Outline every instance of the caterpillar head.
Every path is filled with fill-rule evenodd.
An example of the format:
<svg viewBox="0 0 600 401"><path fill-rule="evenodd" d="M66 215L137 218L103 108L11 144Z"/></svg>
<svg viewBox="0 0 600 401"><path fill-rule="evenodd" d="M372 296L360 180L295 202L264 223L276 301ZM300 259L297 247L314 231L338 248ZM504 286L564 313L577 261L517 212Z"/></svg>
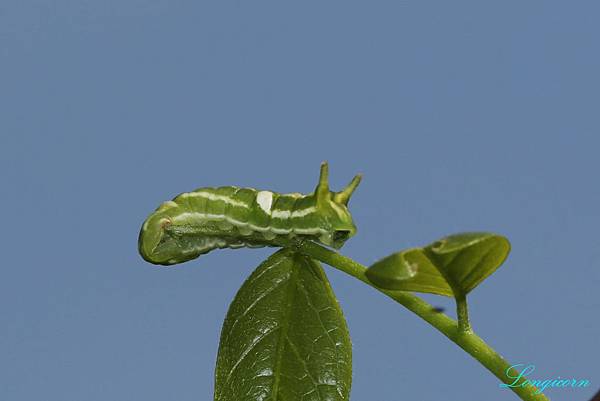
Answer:
<svg viewBox="0 0 600 401"><path fill-rule="evenodd" d="M358 174L351 181L346 188L339 192L334 192L330 191L328 181L328 166L327 162L323 162L321 166L319 182L315 190L316 206L319 211L323 216L324 222L327 227L327 232L319 237L319 241L326 245L331 246L337 249L341 248L348 239L355 235L356 231L356 227L347 206L350 198L362 179L362 175Z"/></svg>

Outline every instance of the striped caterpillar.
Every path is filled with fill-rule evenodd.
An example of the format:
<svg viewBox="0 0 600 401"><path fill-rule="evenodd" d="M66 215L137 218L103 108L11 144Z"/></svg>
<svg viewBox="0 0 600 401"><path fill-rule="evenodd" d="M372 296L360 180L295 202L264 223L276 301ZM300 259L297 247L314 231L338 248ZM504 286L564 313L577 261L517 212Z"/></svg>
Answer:
<svg viewBox="0 0 600 401"><path fill-rule="evenodd" d="M147 261L154 264L171 265L188 261L217 248L229 248L277 246L280 239L299 238L313 240L338 249L357 231L347 207L349 199L361 180L361 175L355 176L347 187L339 192L330 192L328 182L328 165L324 162L321 166L319 182L314 192L306 195L297 193L281 194L253 189L228 186L213 188L200 188L192 192L180 194L171 201L164 202L144 222L140 232L138 244L140 254Z"/></svg>

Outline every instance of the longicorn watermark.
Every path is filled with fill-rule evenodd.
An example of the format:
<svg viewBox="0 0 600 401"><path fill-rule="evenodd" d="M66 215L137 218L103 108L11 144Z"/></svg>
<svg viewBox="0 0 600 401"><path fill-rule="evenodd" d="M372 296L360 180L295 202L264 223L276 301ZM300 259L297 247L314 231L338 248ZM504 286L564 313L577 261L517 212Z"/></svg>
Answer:
<svg viewBox="0 0 600 401"><path fill-rule="evenodd" d="M537 389L534 394L540 394L548 388L584 388L590 386L590 381L586 379L566 378L562 378L559 376L555 378L541 379L524 379L524 377L529 376L535 371L535 365L531 364L515 364L508 368L505 373L507 377L513 381L509 384L503 383L499 385L502 388L529 387L534 387Z"/></svg>

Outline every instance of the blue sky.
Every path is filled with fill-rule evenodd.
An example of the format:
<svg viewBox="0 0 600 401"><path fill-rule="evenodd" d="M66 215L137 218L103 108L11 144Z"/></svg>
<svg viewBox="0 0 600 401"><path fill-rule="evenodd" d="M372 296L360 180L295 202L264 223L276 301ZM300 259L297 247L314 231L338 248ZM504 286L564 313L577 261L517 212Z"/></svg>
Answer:
<svg viewBox="0 0 600 401"><path fill-rule="evenodd" d="M315 187L320 161L330 161L332 188L341 188L358 171L365 177L350 205L359 230L342 252L366 264L399 249L426 244L451 232L479 230L499 232L511 239L513 250L506 264L469 296L474 329L511 362L536 364L536 378L573 377L590 379L591 389L547 391L552 400L587 400L600 386L598 371L600 248L599 227L600 71L598 4L594 2L279 2L103 1L4 1L0 6L0 172L4 229L0 231L3 257L0 285L0 399L10 401L211 400L214 366L221 323L238 286L272 250L217 251L174 269L147 265L136 252L137 233L143 220L160 202L200 186L240 185L286 192L309 192ZM353 400L380 401L420 400L516 400L470 357L415 316L356 280L326 267L347 319L354 344ZM453 310L452 300L426 295L427 301Z"/></svg>

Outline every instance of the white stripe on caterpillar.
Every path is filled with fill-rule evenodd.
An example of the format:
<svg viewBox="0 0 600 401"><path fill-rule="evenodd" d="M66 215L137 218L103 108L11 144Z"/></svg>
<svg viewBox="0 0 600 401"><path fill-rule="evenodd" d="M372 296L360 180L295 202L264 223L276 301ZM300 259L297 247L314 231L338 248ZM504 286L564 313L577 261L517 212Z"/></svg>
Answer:
<svg viewBox="0 0 600 401"><path fill-rule="evenodd" d="M292 211L286 210L273 210L271 214L274 218L286 219L290 218L299 217L303 217L308 215L316 211L316 208L313 206L305 209L301 209Z"/></svg>
<svg viewBox="0 0 600 401"><path fill-rule="evenodd" d="M195 197L199 197L204 198L208 200L218 201L222 201L230 205L244 208L249 209L249 205L243 202L235 200L228 196L211 193L207 192L200 191L196 192L183 193L179 196L182 198Z"/></svg>
<svg viewBox="0 0 600 401"><path fill-rule="evenodd" d="M312 228L300 228L280 229L273 227L261 227L237 220L225 215L196 212L184 212L172 218L174 223L185 221L190 218L194 218L202 220L226 221L237 227L246 227L258 232L265 232L270 231L276 234L288 234L293 232L299 234L303 234L310 235L327 233L327 230L318 227Z"/></svg>

